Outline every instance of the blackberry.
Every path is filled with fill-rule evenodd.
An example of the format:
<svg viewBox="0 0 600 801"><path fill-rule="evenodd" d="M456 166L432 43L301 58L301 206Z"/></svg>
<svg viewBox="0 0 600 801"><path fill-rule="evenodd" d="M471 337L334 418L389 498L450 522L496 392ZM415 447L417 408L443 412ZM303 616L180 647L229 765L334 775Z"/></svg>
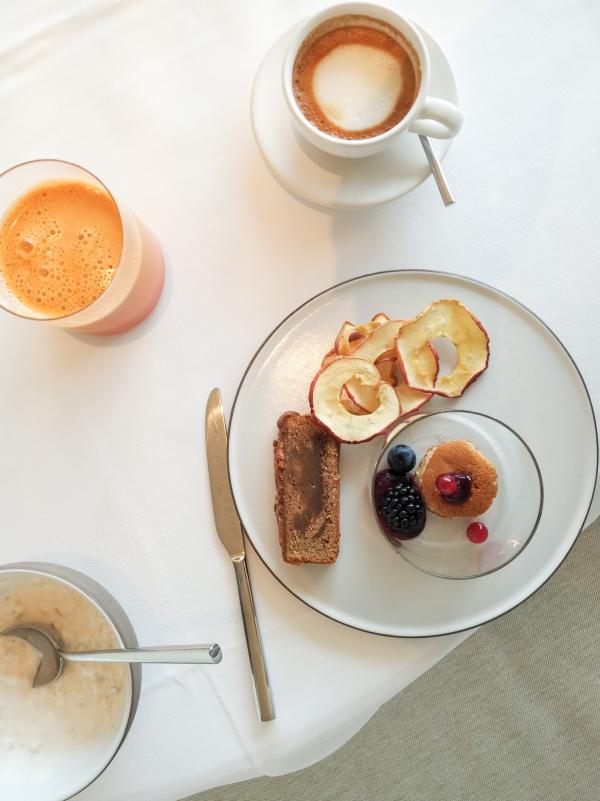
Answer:
<svg viewBox="0 0 600 801"><path fill-rule="evenodd" d="M373 492L376 503L391 487L395 486L402 481L402 478L397 474L390 471L381 471L376 476L374 481Z"/></svg>
<svg viewBox="0 0 600 801"><path fill-rule="evenodd" d="M417 536L423 531L426 521L426 509L421 495L410 478L405 477L400 483L386 491L377 502L377 511L380 518L385 527L391 530L391 534L400 539L411 539Z"/></svg>

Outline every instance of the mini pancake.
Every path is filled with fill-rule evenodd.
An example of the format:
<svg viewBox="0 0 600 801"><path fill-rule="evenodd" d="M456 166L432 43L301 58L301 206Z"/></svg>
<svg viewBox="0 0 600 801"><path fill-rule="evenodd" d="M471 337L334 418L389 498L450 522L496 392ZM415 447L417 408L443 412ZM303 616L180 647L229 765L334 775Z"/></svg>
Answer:
<svg viewBox="0 0 600 801"><path fill-rule="evenodd" d="M417 468L415 477L427 508L432 512L445 518L468 517L476 517L488 510L497 494L497 473L494 465L469 442L464 440L451 440L430 448L425 454ZM472 480L470 497L462 503L454 504L446 500L436 488L436 480L439 475L448 473L460 473L470 476Z"/></svg>

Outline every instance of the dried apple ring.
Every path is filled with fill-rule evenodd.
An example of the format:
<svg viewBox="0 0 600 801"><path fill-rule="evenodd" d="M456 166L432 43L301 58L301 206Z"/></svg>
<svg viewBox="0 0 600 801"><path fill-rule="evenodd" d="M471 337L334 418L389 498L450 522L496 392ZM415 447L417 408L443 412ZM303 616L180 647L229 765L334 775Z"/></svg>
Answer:
<svg viewBox="0 0 600 801"><path fill-rule="evenodd" d="M377 392L378 386L368 386L363 383L357 378L353 378L344 385L342 392L342 401L346 400L346 408L353 413L358 414L370 413L376 410L380 403Z"/></svg>
<svg viewBox="0 0 600 801"><path fill-rule="evenodd" d="M415 413L426 403L433 397L433 393L411 388L405 381L399 368L399 363L397 358L396 363L398 367L399 379L395 387L396 394L400 402L402 416L406 417ZM431 342L422 347L418 354L419 367L425 374L429 376L431 381L435 383L439 370L439 357L437 351Z"/></svg>
<svg viewBox="0 0 600 801"><path fill-rule="evenodd" d="M372 320L366 323L356 325L348 321L344 322L335 340L335 349L339 355L344 356L352 355L355 350L380 326L390 321L388 316L381 312L372 318Z"/></svg>
<svg viewBox="0 0 600 801"><path fill-rule="evenodd" d="M481 323L463 304L456 300L445 299L436 301L400 329L396 342L399 366L405 381L413 389L450 397L458 397L487 368L489 360L489 338ZM431 376L423 367L419 355L423 346L442 335L454 342L457 354L456 366L451 373L438 377L432 381Z"/></svg>
<svg viewBox="0 0 600 801"><path fill-rule="evenodd" d="M382 433L400 417L400 405L394 389L380 378L377 368L371 363L362 359L348 357L338 359L316 375L311 385L309 399L311 410L316 419L332 433L339 441L351 443L364 442ZM364 415L352 414L345 406L342 400L342 391L346 383L355 379L368 388L373 388L376 394L378 403L377 408L372 412Z"/></svg>

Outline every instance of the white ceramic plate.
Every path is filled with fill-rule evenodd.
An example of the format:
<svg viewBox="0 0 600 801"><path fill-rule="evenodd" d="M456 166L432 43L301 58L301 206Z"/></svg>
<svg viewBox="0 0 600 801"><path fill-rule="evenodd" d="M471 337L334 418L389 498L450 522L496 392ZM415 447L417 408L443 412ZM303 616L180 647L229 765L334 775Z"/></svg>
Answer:
<svg viewBox="0 0 600 801"><path fill-rule="evenodd" d="M410 270L375 273L340 284L313 298L287 317L263 344L246 371L236 397L230 424L229 463L232 487L240 517L259 556L286 588L314 609L345 624L367 631L394 636L433 636L459 631L485 623L516 606L539 588L559 566L581 530L591 502L597 473L598 453L595 419L587 390L578 369L560 341L542 321L515 300L490 287L459 276L436 272ZM341 446L341 553L335 565L294 567L282 561L273 509L274 489L272 444L279 414L288 409L306 412L309 384L343 320L365 321L381 310L396 318L410 318L435 298L458 297L483 323L491 338L490 368L458 399L434 399L426 411L448 408L470 409L491 415L519 431L537 457L544 483L544 509L532 542L510 563L491 575L459 581L430 576L392 554L373 517L368 488L373 462L382 445L381 437L364 445Z"/></svg>
<svg viewBox="0 0 600 801"><path fill-rule="evenodd" d="M282 65L287 48L295 31L295 27L279 38L268 51L259 67L252 90L251 110L253 130L262 155L276 178L285 186L298 195L314 203L337 208L353 208L369 206L391 201L413 190L432 174L417 136L410 133L401 134L392 146L381 153L367 158L357 159L337 157L324 153L308 143L293 128L283 91L282 76ZM451 66L440 46L426 30L414 23L422 35L430 54L432 69L431 94L457 104L458 100L456 86ZM444 158L453 140L431 140L440 161Z"/></svg>

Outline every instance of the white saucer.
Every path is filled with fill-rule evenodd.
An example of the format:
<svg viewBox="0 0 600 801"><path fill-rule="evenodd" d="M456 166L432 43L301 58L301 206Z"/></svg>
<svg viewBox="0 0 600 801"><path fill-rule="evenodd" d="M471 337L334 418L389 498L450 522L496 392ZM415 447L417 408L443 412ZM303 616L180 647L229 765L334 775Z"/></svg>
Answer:
<svg viewBox="0 0 600 801"><path fill-rule="evenodd" d="M252 90L251 110L253 130L261 153L275 177L286 187L298 195L314 203L335 208L355 208L379 204L393 200L413 190L432 174L419 141L414 134L406 133L397 138L396 142L380 154L360 159L340 158L325 154L304 140L293 127L283 93L282 76L282 61L296 27L278 39L268 51L259 67ZM455 81L451 66L441 48L428 32L414 22L423 37L430 53L432 77L431 94L457 104L458 100ZM437 140L434 146L439 159L444 159L452 140Z"/></svg>

